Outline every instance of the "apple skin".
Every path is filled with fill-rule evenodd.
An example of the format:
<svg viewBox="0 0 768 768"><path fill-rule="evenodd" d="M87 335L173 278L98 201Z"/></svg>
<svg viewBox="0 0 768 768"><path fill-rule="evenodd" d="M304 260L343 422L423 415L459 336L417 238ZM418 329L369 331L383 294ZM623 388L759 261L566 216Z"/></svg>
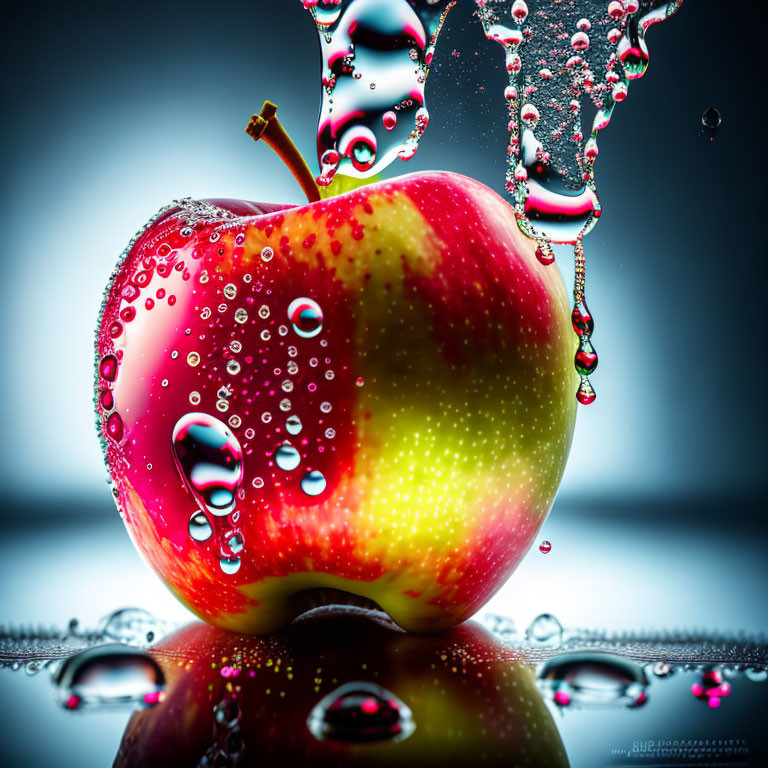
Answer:
<svg viewBox="0 0 768 768"><path fill-rule="evenodd" d="M495 593L529 550L553 502L569 451L575 419L574 343L565 290L558 269L539 264L531 241L519 232L511 206L481 183L449 172L410 174L307 205L282 208L231 200L198 207L197 218L176 205L155 219L131 242L108 287L97 334L96 387L97 421L118 507L136 547L179 599L205 621L237 631L260 634L276 631L316 601L337 600L340 591L373 601L406 630L435 633L466 620ZM187 523L200 504L176 467L171 442L177 420L191 412L208 414L226 423L242 451L243 475L234 512L227 517L207 516L215 532L205 543L191 539ZM315 300L323 312L322 331L309 339L296 334L286 312L297 297ZM276 464L275 450L288 439L301 455L300 466L287 472ZM220 560L233 557L228 544L233 531L245 541L236 574L223 572ZM326 489L309 497L300 481L309 472L322 472ZM287 432L288 416L298 416L303 426L298 436Z"/></svg>
<svg viewBox="0 0 768 768"><path fill-rule="evenodd" d="M201 624L189 625L151 650L168 679L163 703L133 715L126 729L114 764L117 768L209 765L266 766L465 766L469 767L530 765L539 768L567 768L568 759L550 711L536 687L533 670L519 660L518 651L503 646L473 621L436 636L420 636L402 631L379 612L324 608L306 614L277 636L266 638L249 637ZM322 698L347 682L373 682L399 697L412 712L415 731L402 741L385 740L360 744L331 739L316 740L307 727L307 717ZM232 731L239 750L231 762L203 762L202 757L224 749ZM230 727L217 721L213 710L221 701L234 701L237 722Z"/></svg>

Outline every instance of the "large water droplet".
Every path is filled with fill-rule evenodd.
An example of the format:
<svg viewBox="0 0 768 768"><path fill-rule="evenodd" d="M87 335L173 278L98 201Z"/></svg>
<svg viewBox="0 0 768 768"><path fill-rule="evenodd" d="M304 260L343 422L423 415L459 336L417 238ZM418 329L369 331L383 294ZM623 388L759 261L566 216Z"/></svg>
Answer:
<svg viewBox="0 0 768 768"><path fill-rule="evenodd" d="M162 670L150 655L138 649L118 644L109 644L91 648L76 654L65 660L58 669L55 676L59 699L63 706L72 709L89 706L141 705L152 706L160 701L165 682Z"/></svg>
<svg viewBox="0 0 768 768"><path fill-rule="evenodd" d="M628 659L610 653L590 652L567 653L548 660L538 673L539 687L551 694L555 702L561 706L566 706L572 703L582 706L602 707L607 705L636 707L646 702L645 690L648 685L648 679L642 666Z"/></svg>
<svg viewBox="0 0 768 768"><path fill-rule="evenodd" d="M223 422L208 414L193 412L180 417L174 428L172 439L173 452L177 468L186 485L201 506L213 515L224 516L234 509L236 495L243 478L242 450L237 439Z"/></svg>
<svg viewBox="0 0 768 768"><path fill-rule="evenodd" d="M312 710L307 721L308 729L317 740L327 739L344 742L400 741L409 737L415 728L411 711L397 696L378 685L366 682L349 682L323 698Z"/></svg>

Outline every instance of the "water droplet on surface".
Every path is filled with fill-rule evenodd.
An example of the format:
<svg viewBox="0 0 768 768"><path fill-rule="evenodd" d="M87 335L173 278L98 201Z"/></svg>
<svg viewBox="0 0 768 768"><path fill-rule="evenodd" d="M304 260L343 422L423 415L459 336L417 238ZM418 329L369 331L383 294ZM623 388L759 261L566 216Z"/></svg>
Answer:
<svg viewBox="0 0 768 768"><path fill-rule="evenodd" d="M99 626L99 632L104 638L124 643L142 643L148 631L152 631L158 638L169 628L161 621L144 609L134 607L118 609L101 619Z"/></svg>
<svg viewBox="0 0 768 768"><path fill-rule="evenodd" d="M267 246L262 249L260 254L262 261L267 262L271 261L274 255L274 251L271 247Z"/></svg>
<svg viewBox="0 0 768 768"><path fill-rule="evenodd" d="M350 743L359 743L381 741L401 741L409 737L415 729L412 712L397 696L378 685L366 682L349 682L326 696L313 708L307 721L307 728L317 740L332 740Z"/></svg>
<svg viewBox="0 0 768 768"><path fill-rule="evenodd" d="M286 421L286 430L292 435L296 435L300 433L302 429L302 425L301 421L298 416L292 414Z"/></svg>
<svg viewBox="0 0 768 768"><path fill-rule="evenodd" d="M295 332L300 336L304 338L311 338L316 336L322 331L323 315L321 308L314 300L307 298L298 298L291 302L287 311L288 318Z"/></svg>
<svg viewBox="0 0 768 768"><path fill-rule="evenodd" d="M242 324L246 323L248 319L248 315L246 310L242 308L238 308L234 314L234 318L237 323Z"/></svg>
<svg viewBox="0 0 768 768"><path fill-rule="evenodd" d="M118 366L117 358L113 355L107 355L100 361L99 371L102 378L106 381L112 382L116 378Z"/></svg>
<svg viewBox="0 0 768 768"><path fill-rule="evenodd" d="M301 461L300 453L292 445L283 444L278 447L274 453L275 462L278 467L286 471L290 471L298 467Z"/></svg>
<svg viewBox="0 0 768 768"><path fill-rule="evenodd" d="M230 558L221 558L219 562L220 567L223 572L228 575L233 575L237 573L241 566L241 560L237 557L232 557Z"/></svg>
<svg viewBox="0 0 768 768"><path fill-rule="evenodd" d="M543 613L534 618L526 631L526 640L537 645L558 646L561 644L563 637L563 629L559 621L554 615L547 613Z"/></svg>
<svg viewBox="0 0 768 768"><path fill-rule="evenodd" d="M213 529L210 523L204 513L197 511L191 517L189 521L189 532L192 539L201 542L208 540L213 534Z"/></svg>
<svg viewBox="0 0 768 768"><path fill-rule="evenodd" d="M327 484L324 475L320 472L315 470L307 473L302 477L301 484L302 491L309 496L316 496L321 494L325 489Z"/></svg>
<svg viewBox="0 0 768 768"><path fill-rule="evenodd" d="M61 704L67 708L118 706L132 705L153 706L161 701L165 680L161 669L151 656L142 650L119 644L108 644L87 649L67 658L58 669L54 678Z"/></svg>
<svg viewBox="0 0 768 768"><path fill-rule="evenodd" d="M173 453L177 468L186 485L203 509L207 509L212 515L223 516L229 514L234 507L236 494L243 479L242 450L238 441L225 424L218 419L205 413L192 412L185 415L179 419L174 428L172 439Z"/></svg>
<svg viewBox="0 0 768 768"><path fill-rule="evenodd" d="M649 683L643 667L635 662L614 654L597 652L574 652L555 657L545 662L538 674L538 684L541 689L550 694L555 702L561 706L576 704L581 707L603 707L608 705L636 707L645 703L647 699L645 691Z"/></svg>
<svg viewBox="0 0 768 768"><path fill-rule="evenodd" d="M108 436L116 442L120 442L122 440L124 432L124 426L121 418L117 412L112 412L108 418L106 424L106 431Z"/></svg>

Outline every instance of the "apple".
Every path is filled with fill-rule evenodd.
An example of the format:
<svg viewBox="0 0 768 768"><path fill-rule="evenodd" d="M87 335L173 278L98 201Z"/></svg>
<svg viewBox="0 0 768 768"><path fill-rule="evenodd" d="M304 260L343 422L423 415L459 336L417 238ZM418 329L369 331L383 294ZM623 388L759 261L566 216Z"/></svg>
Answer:
<svg viewBox="0 0 768 768"><path fill-rule="evenodd" d="M565 290L558 271L538 263L533 242L519 232L513 209L493 191L470 178L447 172L415 173L320 200L310 173L282 143L280 150L314 202L281 206L232 200L180 201L161 211L130 243L107 288L97 333L96 416L116 502L135 545L176 596L206 622L246 633L274 632L312 605L349 600L380 607L401 627L418 632L437 632L466 620L492 596L529 550L553 502L569 451L575 417L574 340ZM275 116L253 118L273 127Z"/></svg>
<svg viewBox="0 0 768 768"><path fill-rule="evenodd" d="M379 613L340 608L311 611L274 638L248 637L198 623L186 627L151 650L166 674L167 686L163 703L133 715L126 729L114 764L117 768L232 765L285 766L393 765L404 766L568 766L568 760L550 711L537 688L532 669L478 625L470 622L437 636L421 636L404 632ZM319 730L318 721L330 727Z"/></svg>

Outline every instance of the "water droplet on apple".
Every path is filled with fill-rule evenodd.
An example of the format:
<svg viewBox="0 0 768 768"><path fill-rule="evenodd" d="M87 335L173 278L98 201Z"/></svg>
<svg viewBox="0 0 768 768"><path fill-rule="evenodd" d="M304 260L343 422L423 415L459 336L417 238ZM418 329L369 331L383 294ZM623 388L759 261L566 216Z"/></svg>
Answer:
<svg viewBox="0 0 768 768"><path fill-rule="evenodd" d="M234 318L237 323L242 324L246 323L248 319L247 311L243 308L238 308L234 314Z"/></svg>
<svg viewBox="0 0 768 768"><path fill-rule="evenodd" d="M117 412L112 412L108 418L106 424L106 431L108 436L116 442L120 442L123 438L124 430L123 421Z"/></svg>
<svg viewBox="0 0 768 768"><path fill-rule="evenodd" d="M219 563L221 570L228 575L233 575L237 573L241 566L241 561L239 557L234 556L228 558L224 557L220 558Z"/></svg>
<svg viewBox="0 0 768 768"><path fill-rule="evenodd" d="M189 535L195 540L201 542L208 540L213 535L213 528L203 512L198 511L193 513L189 521Z"/></svg>
<svg viewBox="0 0 768 768"><path fill-rule="evenodd" d="M302 425L301 421L298 416L292 414L286 421L286 430L292 435L296 435L300 433L302 429Z"/></svg>
<svg viewBox="0 0 768 768"><path fill-rule="evenodd" d="M298 335L304 338L311 338L316 336L322 331L323 318L323 314L319 305L312 299L303 297L296 299L290 303L287 312L288 318L292 325L294 332Z"/></svg>
<svg viewBox="0 0 768 768"><path fill-rule="evenodd" d="M282 444L275 450L274 455L275 462L278 467L286 471L290 471L298 467L301 461L300 455L296 448L288 444Z"/></svg>
<svg viewBox="0 0 768 768"><path fill-rule="evenodd" d="M237 288L233 283L229 283L224 286L223 293L226 298L231 300L235 298L237 294Z"/></svg>
<svg viewBox="0 0 768 768"><path fill-rule="evenodd" d="M186 485L202 508L217 516L226 516L234 507L236 493L243 479L242 451L238 441L225 424L218 419L205 413L192 412L181 417L174 427L172 439L173 453L177 468Z"/></svg>
<svg viewBox="0 0 768 768"><path fill-rule="evenodd" d="M262 249L260 255L263 262L267 262L271 261L274 255L274 251L271 247L267 246Z"/></svg>
<svg viewBox="0 0 768 768"><path fill-rule="evenodd" d="M227 372L231 375L235 375L239 373L241 369L240 365L235 359L231 359L227 361L226 368Z"/></svg>
<svg viewBox="0 0 768 768"><path fill-rule="evenodd" d="M161 669L149 654L139 649L119 644L108 644L87 649L67 658L57 669L54 678L60 703L68 709L105 706L128 705L153 706L161 701L165 680Z"/></svg>
<svg viewBox="0 0 768 768"><path fill-rule="evenodd" d="M537 616L531 623L526 631L526 639L530 642L538 645L557 646L561 644L563 635L563 629L556 617L551 614L544 613Z"/></svg>
<svg viewBox="0 0 768 768"><path fill-rule="evenodd" d="M309 496L316 496L321 494L325 489L327 484L324 475L320 472L316 470L308 472L302 477L301 484L302 491Z"/></svg>
<svg viewBox="0 0 768 768"><path fill-rule="evenodd" d="M317 740L332 740L350 743L385 741L401 741L409 737L415 729L411 710L393 693L375 684L366 682L350 682L340 687L323 698L312 710L307 721L307 728Z"/></svg>
<svg viewBox="0 0 768 768"><path fill-rule="evenodd" d="M111 382L115 380L116 378L118 366L117 358L113 355L107 355L100 361L99 371L102 378L106 381Z"/></svg>

